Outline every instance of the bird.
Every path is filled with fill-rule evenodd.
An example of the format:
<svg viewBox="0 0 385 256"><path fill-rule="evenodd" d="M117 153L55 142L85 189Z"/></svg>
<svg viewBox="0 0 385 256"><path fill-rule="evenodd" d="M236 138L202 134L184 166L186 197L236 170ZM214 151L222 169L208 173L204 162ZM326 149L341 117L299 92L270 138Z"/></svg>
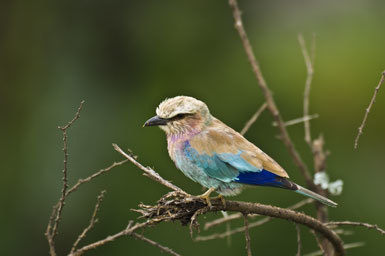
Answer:
<svg viewBox="0 0 385 256"><path fill-rule="evenodd" d="M145 122L143 126L157 126L166 133L168 153L178 169L187 177L208 189L204 194L200 195L210 206L210 194L214 191L218 193L221 199L225 196L233 196L239 194L245 186L262 186L273 187L291 190L314 199L328 206L336 207L337 203L297 184L290 180L286 171L273 159L239 133L212 115L204 102L189 96L177 96L163 100L156 109L156 115Z"/></svg>

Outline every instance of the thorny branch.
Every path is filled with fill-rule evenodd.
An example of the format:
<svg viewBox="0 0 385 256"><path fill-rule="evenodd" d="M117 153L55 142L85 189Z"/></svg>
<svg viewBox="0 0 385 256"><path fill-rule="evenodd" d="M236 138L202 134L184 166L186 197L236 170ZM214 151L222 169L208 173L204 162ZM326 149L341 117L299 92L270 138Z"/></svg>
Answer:
<svg viewBox="0 0 385 256"><path fill-rule="evenodd" d="M104 195L106 191L104 189L100 194L97 199L97 204L96 202L95 208L91 217L89 225L88 225L78 237L74 244L73 245L70 253L73 253L81 240L85 237L88 231L92 229L98 220L96 217L100 207L100 205L104 197Z"/></svg>
<svg viewBox="0 0 385 256"><path fill-rule="evenodd" d="M63 137L64 166L62 171L63 175L63 185L60 198L58 203L54 206L46 230L45 235L48 241L51 255L56 255L54 241L57 234L58 227L61 219L63 207L64 207L65 203L66 194L68 186L68 180L67 176L68 170L68 156L67 133L67 129L70 128L75 121L80 118L80 113L84 104L84 100L82 100L73 119L64 126L57 126L62 131Z"/></svg>
<svg viewBox="0 0 385 256"><path fill-rule="evenodd" d="M370 111L374 103L377 96L379 90L381 86L384 81L385 77L385 71L383 71L379 82L377 86L374 91L372 98L368 107L366 110L364 117L360 126L358 129L358 133L355 139L354 147L356 150L358 146L358 142L360 137L363 132L363 129L366 123L367 118Z"/></svg>

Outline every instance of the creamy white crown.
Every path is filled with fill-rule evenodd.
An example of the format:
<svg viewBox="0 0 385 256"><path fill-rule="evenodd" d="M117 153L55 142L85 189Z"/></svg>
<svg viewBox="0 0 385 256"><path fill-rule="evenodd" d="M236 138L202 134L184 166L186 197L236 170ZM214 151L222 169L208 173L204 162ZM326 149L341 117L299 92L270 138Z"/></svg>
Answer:
<svg viewBox="0 0 385 256"><path fill-rule="evenodd" d="M179 114L193 114L198 112L209 113L207 105L203 102L192 97L186 96L177 96L172 98L166 99L162 102L160 104L156 109L156 113L159 117L167 119L167 118L171 118Z"/></svg>

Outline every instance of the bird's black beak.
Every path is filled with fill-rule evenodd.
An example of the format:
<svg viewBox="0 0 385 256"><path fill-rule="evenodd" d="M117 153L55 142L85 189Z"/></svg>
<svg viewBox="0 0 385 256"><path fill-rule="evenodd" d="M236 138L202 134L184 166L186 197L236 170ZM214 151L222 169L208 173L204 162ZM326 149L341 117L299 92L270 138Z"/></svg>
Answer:
<svg viewBox="0 0 385 256"><path fill-rule="evenodd" d="M143 126L153 126L166 125L167 123L167 119L161 118L157 116L155 116L151 118L145 122Z"/></svg>

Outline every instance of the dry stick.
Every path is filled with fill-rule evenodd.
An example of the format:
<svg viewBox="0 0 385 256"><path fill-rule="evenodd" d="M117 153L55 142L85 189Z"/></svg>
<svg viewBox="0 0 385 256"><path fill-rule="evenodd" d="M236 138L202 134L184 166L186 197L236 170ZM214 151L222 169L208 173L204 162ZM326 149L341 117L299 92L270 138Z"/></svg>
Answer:
<svg viewBox="0 0 385 256"><path fill-rule="evenodd" d="M373 96L367 109L366 110L364 117L360 126L358 129L358 133L355 139L354 148L355 149L357 149L358 145L358 142L361 135L366 122L367 117L370 111L372 106L374 103L381 85L384 81L385 75L385 71L383 71L379 82L376 88L375 89Z"/></svg>
<svg viewBox="0 0 385 256"><path fill-rule="evenodd" d="M261 114L266 108L267 106L266 101L256 112L249 120L245 125L239 134L244 135L256 121Z"/></svg>
<svg viewBox="0 0 385 256"><path fill-rule="evenodd" d="M136 231L136 230L141 229L147 226L153 225L163 220L151 220L142 223L138 223L131 227L129 226L123 230L113 235L110 235L103 239L93 243L87 245L82 247L83 248L78 249L74 252L69 254L69 256L78 256L84 253L89 250L94 249L100 246L104 245L117 239L124 236L131 235Z"/></svg>
<svg viewBox="0 0 385 256"><path fill-rule="evenodd" d="M311 230L311 232L314 236L318 246L320 248L320 252L322 252L322 254L328 256L325 250L324 249L324 248L321 241L317 235L314 231L315 230Z"/></svg>
<svg viewBox="0 0 385 256"><path fill-rule="evenodd" d="M144 175L165 186L173 190L182 194L189 195L189 194L170 182L164 179L156 172L152 169L148 167L145 167L137 161L136 162L135 158L129 155L122 150L118 145L113 143L112 146L113 144L114 149L125 157L140 169L144 171Z"/></svg>
<svg viewBox="0 0 385 256"><path fill-rule="evenodd" d="M77 183L69 189L67 190L66 197L73 192L78 189L78 187L85 183L89 182L93 179L107 172L111 171L114 167L119 166L127 162L129 160L127 159L126 159L119 162L114 162L113 164L106 168L100 170L89 176L88 177L83 179L79 179Z"/></svg>
<svg viewBox="0 0 385 256"><path fill-rule="evenodd" d="M354 243L344 244L344 249L347 250L345 249L350 249L364 246L366 244L363 242L356 242ZM303 255L306 256L321 256L326 254L321 250L319 250L317 251Z"/></svg>
<svg viewBox="0 0 385 256"><path fill-rule="evenodd" d="M305 42L303 37L302 34L298 34L298 39L304 58L307 70L307 76L305 84L304 97L303 108L304 116L308 116L309 114L309 100L311 85L313 78L314 71L313 66L313 64L310 56L307 51ZM311 147L311 139L310 124L309 120L304 120L305 141L307 142L310 147Z"/></svg>
<svg viewBox="0 0 385 256"><path fill-rule="evenodd" d="M294 119L287 121L284 122L284 124L286 127L301 123L306 121L310 121L311 120L319 117L319 115L318 114L314 114L312 115L304 116ZM276 121L271 124L276 127L277 125Z"/></svg>
<svg viewBox="0 0 385 256"><path fill-rule="evenodd" d="M181 255L177 253L171 249L165 246L161 245L158 243L143 236L136 233L133 233L130 235L136 238L146 242L156 247L157 247L164 252L171 254L169 255L179 256Z"/></svg>
<svg viewBox="0 0 385 256"><path fill-rule="evenodd" d="M297 240L298 247L297 248L297 256L300 256L301 254L301 242L300 229L298 224L296 224Z"/></svg>
<svg viewBox="0 0 385 256"><path fill-rule="evenodd" d="M65 203L66 193L68 186L68 180L67 176L68 170L68 156L67 133L67 129L70 128L75 121L80 118L80 113L82 109L83 105L85 101L83 100L77 110L73 119L64 126L57 126L62 131L63 135L63 142L64 162L64 166L62 171L63 173L63 185L60 198L58 203L54 206L49 220L45 234L49 245L50 251L50 255L55 256L56 254L55 250L54 241L62 215L62 211Z"/></svg>
<svg viewBox="0 0 385 256"><path fill-rule="evenodd" d="M221 233L215 233L210 235L204 236L198 236L193 240L198 241L205 241L217 239L225 238L233 235L238 233L245 232L245 227L243 226ZM254 222L250 223L248 226L249 229L259 226L260 226L266 223L272 219L271 217L266 217ZM242 216L243 216L242 212L241 215Z"/></svg>
<svg viewBox="0 0 385 256"><path fill-rule="evenodd" d="M245 214L243 215L244 219L245 234L246 246L247 254L248 256L252 256L251 245L251 241L249 233L248 224L248 218L247 214Z"/></svg>
<svg viewBox="0 0 385 256"><path fill-rule="evenodd" d="M340 221L338 222L332 222L324 223L328 226L336 226L345 225L356 226L360 226L365 227L369 229L374 229L381 233L383 235L385 235L385 230L382 229L378 227L379 226L375 224L375 225L367 223L356 222L346 221Z"/></svg>
<svg viewBox="0 0 385 256"><path fill-rule="evenodd" d="M220 218L210 222L205 223L204 230L208 230L210 228L221 224L235 219L241 218L243 215L240 213L237 213L229 215L226 217ZM300 201L295 204L288 207L286 208L294 210L302 207L303 206L311 203L315 201L311 198L307 198L305 199ZM261 215L250 215L248 216L253 217L259 216ZM252 223L248 226L251 227Z"/></svg>
<svg viewBox="0 0 385 256"><path fill-rule="evenodd" d="M302 52L307 70L307 76L305 84L303 106L303 115L308 117L309 113L309 100L312 80L313 80L314 71L315 45L315 37L313 36L312 52L314 51L311 57L307 50L305 41L302 34L298 34L298 39ZM318 172L324 170L326 165L326 156L323 150L323 140L322 136L318 139L313 142L311 136L310 124L309 120L305 120L304 125L305 138L304 139L312 151L313 155L315 172ZM320 221L325 222L327 221L328 217L327 207L316 202L317 213L317 217ZM326 241L322 241L322 245L324 250L327 255L332 254L332 249ZM327 196L327 193L323 191L320 187L317 187L315 191L323 196ZM321 145L316 144L321 142Z"/></svg>
<svg viewBox="0 0 385 256"><path fill-rule="evenodd" d="M81 240L85 237L88 231L92 229L98 220L97 218L96 220L96 216L99 210L100 206L101 203L104 197L106 191L104 189L97 198L97 202L94 209L93 213L91 217L89 225L88 225L78 237L76 241L74 243L70 252L71 253L73 253Z"/></svg>
<svg viewBox="0 0 385 256"><path fill-rule="evenodd" d="M229 0L229 4L232 9L233 14L235 22L235 27L238 32L249 61L256 78L261 89L264 95L267 105L267 107L272 114L274 118L278 125L279 130L281 135L281 138L288 149L295 163L298 167L301 173L304 177L307 184L309 188L314 188L315 186L312 180L310 173L305 164L302 160L293 143L290 138L279 111L273 98L272 94L265 81L259 66L257 62L242 22L241 15L238 5L236 0Z"/></svg>

